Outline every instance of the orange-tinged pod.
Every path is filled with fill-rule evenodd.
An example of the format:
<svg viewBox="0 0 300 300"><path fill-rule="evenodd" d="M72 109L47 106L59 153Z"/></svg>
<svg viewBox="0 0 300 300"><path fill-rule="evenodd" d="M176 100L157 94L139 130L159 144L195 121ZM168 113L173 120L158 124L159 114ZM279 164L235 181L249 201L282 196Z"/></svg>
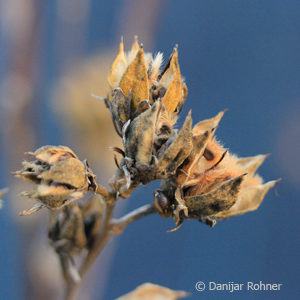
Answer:
<svg viewBox="0 0 300 300"><path fill-rule="evenodd" d="M134 60L128 67L121 79L119 86L127 97L130 91L131 105L132 109L135 110L140 102L145 99L149 99L149 84L147 70L144 59L144 55L143 48L140 48Z"/></svg>

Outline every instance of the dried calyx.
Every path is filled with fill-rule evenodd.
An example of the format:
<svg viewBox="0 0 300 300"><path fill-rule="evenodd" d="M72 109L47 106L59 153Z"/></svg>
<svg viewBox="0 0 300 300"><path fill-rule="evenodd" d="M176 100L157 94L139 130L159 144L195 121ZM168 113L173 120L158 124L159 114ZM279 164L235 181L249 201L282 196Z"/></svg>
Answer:
<svg viewBox="0 0 300 300"><path fill-rule="evenodd" d="M37 185L37 188L31 192L23 192L22 195L35 199L39 201L35 206L28 210L20 213L20 215L28 215L35 212L44 207L51 209L58 209L70 203L75 200L80 198L93 186L95 177L89 168L86 163L81 162L72 150L65 146L45 146L38 149L34 152L27 152L35 159L31 161L23 161L23 169L22 169L13 173L15 176L31 182Z"/></svg>
<svg viewBox="0 0 300 300"><path fill-rule="evenodd" d="M257 209L266 194L278 181L273 181L263 184L262 178L255 173L267 155L261 155L245 158L239 158L225 150L215 138L214 133L224 113L220 112L216 117L203 121L192 127L191 113L189 113L181 129L174 129L174 125L187 95L187 87L181 76L178 60L178 52L176 46L165 66L161 68L163 54L159 53L154 57L149 53L144 53L143 46L138 44L137 37L129 53L124 53L123 41L121 41L119 52L112 66L111 72L108 78L111 90L105 101L110 111L117 132L123 139L124 150L114 148L117 152L122 154L122 160L117 165L119 169L111 183L113 187L123 197L128 197L133 189L140 184L146 184L154 180L162 180L160 189L154 192L154 203L160 215L174 218L177 228L181 225L184 219L197 219L205 222L212 227L215 223L215 219L223 219Z"/></svg>

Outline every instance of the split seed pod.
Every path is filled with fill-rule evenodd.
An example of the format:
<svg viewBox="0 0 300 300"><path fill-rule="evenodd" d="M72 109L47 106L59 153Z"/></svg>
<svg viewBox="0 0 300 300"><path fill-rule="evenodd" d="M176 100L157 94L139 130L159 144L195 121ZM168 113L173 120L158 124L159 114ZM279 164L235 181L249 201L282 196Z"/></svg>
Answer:
<svg viewBox="0 0 300 300"><path fill-rule="evenodd" d="M271 181L263 184L260 176L256 174L257 169L268 155L258 155L253 157L239 158L225 150L213 136L215 130L225 112L221 112L213 118L203 121L195 125L193 129L193 147L191 152L182 165L178 168L176 176L172 182L172 189L168 188L170 181L162 182L160 192L169 197L165 202L170 204L166 210L172 209L172 214L176 224L177 228L181 225L184 219L191 219L206 220L206 224L215 225L214 219L224 219L232 216L239 215L258 208L269 189L273 187L278 181Z"/></svg>

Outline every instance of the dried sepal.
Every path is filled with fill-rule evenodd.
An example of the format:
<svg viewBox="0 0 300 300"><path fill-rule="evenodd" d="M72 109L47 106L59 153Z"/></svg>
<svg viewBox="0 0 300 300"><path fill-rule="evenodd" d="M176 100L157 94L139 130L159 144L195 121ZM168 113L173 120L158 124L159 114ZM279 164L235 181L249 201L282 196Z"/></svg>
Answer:
<svg viewBox="0 0 300 300"><path fill-rule="evenodd" d="M41 203L35 203L33 207L27 210L25 210L19 213L20 216L27 216L37 212L37 211L41 210L41 209L46 207L46 205Z"/></svg>
<svg viewBox="0 0 300 300"><path fill-rule="evenodd" d="M245 172L246 172L251 175L254 175L257 170L268 156L270 155L268 154L261 154L259 155L254 156L250 157L240 158L237 159L237 164L241 166Z"/></svg>
<svg viewBox="0 0 300 300"><path fill-rule="evenodd" d="M113 89L111 94L112 96L112 100L110 101L106 99L105 98L106 103L110 110L113 122L115 128L117 133L121 136L122 129L125 123L129 120L130 116L130 102L129 97L125 96L123 92L120 88L116 88L114 89Z"/></svg>
<svg viewBox="0 0 300 300"><path fill-rule="evenodd" d="M127 63L124 51L124 46L123 39L122 37L119 48L119 52L113 63L111 68L111 72L109 76L108 77L108 81L110 85L111 88L115 88L118 86L120 79L120 74L122 74L125 70L127 66Z"/></svg>
<svg viewBox="0 0 300 300"><path fill-rule="evenodd" d="M155 130L155 126L157 118L160 109L161 103L157 101L152 107L148 109L133 120L127 130L126 134L125 155L130 158L135 160L138 164L143 165L147 165L150 163L152 156L152 150Z"/></svg>
<svg viewBox="0 0 300 300"><path fill-rule="evenodd" d="M264 184L260 184L255 186L249 186L242 189L239 195L238 200L229 210L218 213L213 216L218 219L225 219L232 216L241 215L247 212L253 211L257 209L261 204L268 191L276 185L281 180L274 180L268 182Z"/></svg>
<svg viewBox="0 0 300 300"><path fill-rule="evenodd" d="M30 152L24 153L29 155L34 156L34 158L43 162L50 164L58 162L59 160L63 160L68 158L70 157L77 158L76 154L68 147L66 146L51 146L47 145L39 148L34 152Z"/></svg>
<svg viewBox="0 0 300 300"><path fill-rule="evenodd" d="M191 113L190 111L182 127L172 141L170 138L162 147L158 155L157 172L160 178L164 178L171 175L175 173L177 169L183 162L190 153L192 149L192 122Z"/></svg>
<svg viewBox="0 0 300 300"><path fill-rule="evenodd" d="M12 173L17 177L30 181L38 186L37 188L31 192L23 192L22 195L31 198L38 200L43 205L37 205L27 211L22 212L21 215L28 215L44 207L44 206L51 209L58 209L84 196L92 184L91 180L93 177L90 170L87 165L80 161L72 150L64 146L44 146L35 151L34 153L30 152L30 155L34 156L35 160L29 162L24 160L22 170Z"/></svg>
<svg viewBox="0 0 300 300"><path fill-rule="evenodd" d="M122 90L126 97L128 96L130 91L131 106L133 111L137 108L140 102L145 99L149 99L149 84L147 70L144 59L144 53L143 48L140 48L137 53L135 58L131 64L130 64L120 80L119 86Z"/></svg>
<svg viewBox="0 0 300 300"><path fill-rule="evenodd" d="M180 106L183 102L183 84L180 71L178 60L178 52L176 47L173 52L167 69L161 77L159 81L159 86L165 87L166 92L162 100L165 106L168 113L174 113L178 106ZM185 88L186 90L186 85Z"/></svg>
<svg viewBox="0 0 300 300"><path fill-rule="evenodd" d="M198 122L193 128L193 135L196 136L200 134L202 134L207 131L211 131L213 128L217 128L226 110L222 110L224 111L219 112L215 117Z"/></svg>

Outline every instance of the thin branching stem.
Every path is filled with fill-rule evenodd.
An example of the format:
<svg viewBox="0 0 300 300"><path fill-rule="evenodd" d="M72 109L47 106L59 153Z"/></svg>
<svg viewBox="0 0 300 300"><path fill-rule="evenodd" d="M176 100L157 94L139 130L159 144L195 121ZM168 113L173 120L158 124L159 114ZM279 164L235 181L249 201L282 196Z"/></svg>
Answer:
<svg viewBox="0 0 300 300"><path fill-rule="evenodd" d="M125 228L130 224L150 214L152 214L156 212L156 207L152 204L148 204L134 210L122 217L118 219L112 220L111 225L112 223L112 230L115 234L119 234L122 233Z"/></svg>
<svg viewBox="0 0 300 300"><path fill-rule="evenodd" d="M80 268L79 273L82 280L83 278L96 259L102 251L111 238L117 234L122 233L125 228L130 224L148 215L152 214L156 212L156 210L153 204L148 204L136 209L129 213L118 219L113 219L113 214L116 202L118 198L118 194L114 192L110 192L100 185L97 184L97 189L96 187L95 193L100 194L103 198L106 205L106 209L104 215L103 214L104 221L100 231L96 236ZM74 299L76 290L79 286L79 282L75 282L72 280L67 280L66 288L65 293L65 299L70 300Z"/></svg>

